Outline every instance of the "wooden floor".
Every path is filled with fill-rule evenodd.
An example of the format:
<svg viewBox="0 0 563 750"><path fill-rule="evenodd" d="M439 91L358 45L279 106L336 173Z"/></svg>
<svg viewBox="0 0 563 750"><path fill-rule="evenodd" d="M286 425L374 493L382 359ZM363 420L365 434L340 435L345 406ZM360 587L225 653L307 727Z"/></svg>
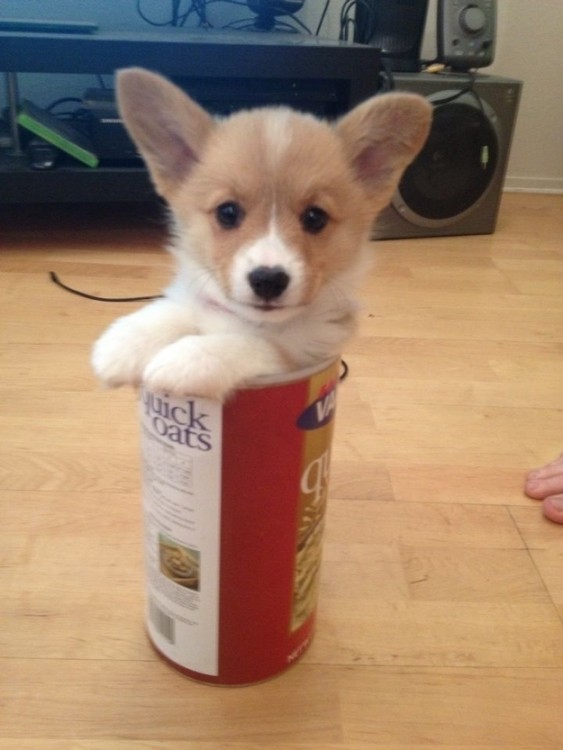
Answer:
<svg viewBox="0 0 563 750"><path fill-rule="evenodd" d="M351 375L340 391L318 634L304 660L281 677L261 685L237 689L212 688L184 679L157 658L146 641L142 621L143 593L135 396L130 390L102 391L89 372L90 343L109 321L136 305L95 302L71 295L50 283L49 270L76 287L107 296L156 293L168 278L169 260L159 249L163 231L154 217L104 208L89 212L54 207L42 212L2 209L0 301L1 350L0 651L0 750L369 750L560 750L563 746L563 528L544 520L538 504L522 496L522 473L563 451L563 196L505 195L497 233L489 236L381 242L374 248L375 266L365 288L360 338L345 352Z"/></svg>

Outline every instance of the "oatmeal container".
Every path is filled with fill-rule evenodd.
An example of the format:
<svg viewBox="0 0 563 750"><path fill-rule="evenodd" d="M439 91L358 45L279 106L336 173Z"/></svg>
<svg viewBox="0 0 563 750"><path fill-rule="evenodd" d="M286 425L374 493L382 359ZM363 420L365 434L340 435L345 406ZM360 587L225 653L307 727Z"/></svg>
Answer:
<svg viewBox="0 0 563 750"><path fill-rule="evenodd" d="M275 676L299 659L311 642L315 621L331 450L340 362L336 361L276 378L262 378L254 386L239 391L224 405L210 399L173 397L142 390L140 403L142 436L143 494L148 635L157 652L185 675L205 682L226 685L244 685Z"/></svg>

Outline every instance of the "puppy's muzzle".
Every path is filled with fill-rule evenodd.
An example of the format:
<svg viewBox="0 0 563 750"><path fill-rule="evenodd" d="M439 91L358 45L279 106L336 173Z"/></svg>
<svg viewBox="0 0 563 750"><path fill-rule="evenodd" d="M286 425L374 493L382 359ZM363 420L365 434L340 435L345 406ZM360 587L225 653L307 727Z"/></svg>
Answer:
<svg viewBox="0 0 563 750"><path fill-rule="evenodd" d="M247 275L248 281L255 295L260 299L266 302L274 300L280 297L287 288L290 282L290 277L281 266L259 266Z"/></svg>

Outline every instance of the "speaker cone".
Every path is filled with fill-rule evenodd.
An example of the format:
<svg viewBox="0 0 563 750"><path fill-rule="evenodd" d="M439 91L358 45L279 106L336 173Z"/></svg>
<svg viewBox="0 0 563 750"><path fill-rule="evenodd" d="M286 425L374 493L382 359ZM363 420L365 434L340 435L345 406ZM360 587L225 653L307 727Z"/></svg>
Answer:
<svg viewBox="0 0 563 750"><path fill-rule="evenodd" d="M439 104L440 99L447 99L450 92L442 92L428 98L434 100L435 108L432 127L424 148L404 174L393 202L394 206L413 223L423 226L440 226L455 222L463 215L473 210L487 191L496 172L499 155L499 139L495 114L485 102L473 98L472 94L464 94L453 102Z"/></svg>

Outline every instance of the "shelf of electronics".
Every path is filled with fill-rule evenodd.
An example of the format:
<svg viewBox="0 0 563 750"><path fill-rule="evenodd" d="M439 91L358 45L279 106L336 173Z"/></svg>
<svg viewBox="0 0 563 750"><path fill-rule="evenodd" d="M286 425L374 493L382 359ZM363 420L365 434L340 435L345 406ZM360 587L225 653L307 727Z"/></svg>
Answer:
<svg viewBox="0 0 563 750"><path fill-rule="evenodd" d="M226 30L170 28L137 32L96 31L79 33L0 31L0 70L8 71L10 80L15 84L17 72L111 74L118 68L140 65L164 74L179 84L211 111L221 114L243 107L272 104L287 104L328 117L336 117L378 90L379 51L373 47L289 33L267 32L256 34ZM18 129L22 147L0 152L0 202L87 201L144 200L153 195L147 177L118 118L112 91L90 89L84 93L80 109L83 120L64 123L89 137L97 167L76 160L77 149L61 149L62 140L58 139L56 161L36 146L28 150L31 137L38 135L39 126L30 130L31 117L22 118L21 105L14 102L23 129ZM31 104L27 109L39 120L53 121ZM48 131L40 121L43 142Z"/></svg>

